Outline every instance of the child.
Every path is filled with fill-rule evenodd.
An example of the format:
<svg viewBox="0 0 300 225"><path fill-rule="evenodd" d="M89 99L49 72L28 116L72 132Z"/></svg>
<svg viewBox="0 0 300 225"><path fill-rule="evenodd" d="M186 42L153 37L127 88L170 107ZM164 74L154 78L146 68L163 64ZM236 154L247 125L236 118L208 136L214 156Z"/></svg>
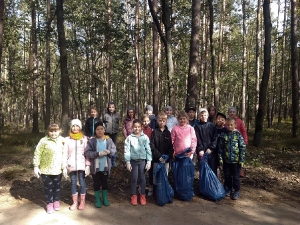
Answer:
<svg viewBox="0 0 300 225"><path fill-rule="evenodd" d="M157 125L157 121L155 115L153 113L153 107L151 105L147 105L145 109L145 114L148 114L150 119L150 126L152 129L156 129L155 128Z"/></svg>
<svg viewBox="0 0 300 225"><path fill-rule="evenodd" d="M215 106L211 105L207 108L209 114L208 119L209 122L215 123L217 112L217 108Z"/></svg>
<svg viewBox="0 0 300 225"><path fill-rule="evenodd" d="M199 116L200 120L198 124L195 126L195 130L197 138L197 154L199 161L203 157L204 153L207 153L211 155L208 159L208 164L215 174L217 175L217 165L218 153L214 150L216 150L217 140L217 133L215 124L208 121L208 113L207 109L203 108L202 107L199 111Z"/></svg>
<svg viewBox="0 0 300 225"><path fill-rule="evenodd" d="M82 130L82 122L78 119L73 119L70 126L71 130L70 131L70 136L65 138L64 151L64 157L63 168L67 168L71 179L71 191L73 203L69 208L71 211L77 208L78 203L77 182L77 176L79 181L80 187L80 204L78 207L79 210L83 210L85 206L86 188L85 175L85 171L86 165L89 166L90 162L84 156L84 154L88 140L86 136L83 135Z"/></svg>
<svg viewBox="0 0 300 225"><path fill-rule="evenodd" d="M107 109L107 113L103 116L103 121L105 125L106 129L106 134L111 138L115 145L117 145L117 139L119 128L119 121L120 117L118 113L116 113L115 105L113 102L109 102L108 105ZM117 167L116 158L116 154L111 157L112 166L114 167Z"/></svg>
<svg viewBox="0 0 300 225"><path fill-rule="evenodd" d="M245 126L243 121L237 116L237 110L234 106L228 108L228 116L235 119L236 123L236 129L242 134L244 141L245 145L249 144L248 143L248 139L247 130ZM241 168L240 173L240 177L244 177L244 174Z"/></svg>
<svg viewBox="0 0 300 225"><path fill-rule="evenodd" d="M62 176L62 169L65 177L67 177L67 168L63 169L63 150L64 138L59 135L61 131L59 125L55 124L50 124L48 128L48 135L41 139L38 144L35 150L34 155L33 161L34 169L34 176L38 178L41 176L44 184L44 192L46 199L47 206L46 207L47 213L50 214L56 211L60 210L60 184Z"/></svg>
<svg viewBox="0 0 300 225"><path fill-rule="evenodd" d="M188 123L188 115L184 112L180 112L177 117L179 122L179 124L174 127L171 132L171 137L175 155L180 154L187 148L190 148L191 150L190 152L186 153L186 156L191 158L191 160L196 149L197 139L195 134L195 130Z"/></svg>
<svg viewBox="0 0 300 225"><path fill-rule="evenodd" d="M216 120L217 136L219 137L221 133L227 131L226 126L225 128L226 119L226 115L222 113L218 112L217 115Z"/></svg>
<svg viewBox="0 0 300 225"><path fill-rule="evenodd" d="M127 115L123 122L122 126L123 134L125 138L126 139L132 132L132 125L133 121L135 118L135 113L133 109L132 108L128 108L127 111Z"/></svg>
<svg viewBox="0 0 300 225"><path fill-rule="evenodd" d="M124 145L124 157L126 164L127 170L131 172L131 193L132 195L131 200L131 204L136 207L137 203L137 197L136 190L137 178L139 178L140 186L140 205L146 205L145 186L146 188L145 173L145 169L148 171L151 167L152 156L148 136L142 132L142 124L140 120L136 119L133 122L133 133L126 138Z"/></svg>
<svg viewBox="0 0 300 225"><path fill-rule="evenodd" d="M98 112L96 108L97 107L91 107L90 110L90 118L87 119L85 123L85 135L89 138L94 137L95 133L94 132L94 124L100 121L100 119L96 116L98 116Z"/></svg>
<svg viewBox="0 0 300 225"><path fill-rule="evenodd" d="M164 112L165 112L167 116L167 120L166 125L168 128L170 132L171 132L174 126L178 125L178 121L176 117L172 114L173 110L172 112L172 107L170 106L168 106L166 107Z"/></svg>
<svg viewBox="0 0 300 225"><path fill-rule="evenodd" d="M93 186L95 198L95 206L100 209L102 205L100 195L100 187L102 184L102 197L104 206L109 206L110 204L107 197L108 181L108 176L110 172L111 168L111 156L116 153L116 147L111 138L105 135L105 125L101 122L97 122L94 127L95 133L95 138L93 138L88 141L86 150L85 155L87 159L88 157L92 165L87 167L87 171L91 173L93 178Z"/></svg>
<svg viewBox="0 0 300 225"><path fill-rule="evenodd" d="M196 108L194 107L189 107L186 111L188 115L189 123L192 127L194 127L198 124L198 120L196 118Z"/></svg>
<svg viewBox="0 0 300 225"><path fill-rule="evenodd" d="M239 175L240 169L244 163L245 150L246 146L244 142L243 138L239 131L236 128L236 122L234 118L230 117L226 119L226 126L228 130L227 132L223 132L220 137L219 148L219 158L220 166L223 166L224 176L225 180L224 185L226 193L226 196L231 196L233 200L238 199L240 194L240 179Z"/></svg>
<svg viewBox="0 0 300 225"><path fill-rule="evenodd" d="M166 170L166 171L168 175L169 167L169 163L165 161L162 157L164 154L169 156L169 159L171 159L173 154L173 148L171 136L171 132L168 129L166 125L167 120L167 116L166 114L162 112L163 113L159 113L157 119L158 125L152 132L150 143L153 159L153 170L154 172L156 168L159 161L160 162L164 163ZM155 196L156 191L156 180L154 176L153 181L153 183L152 181L153 187L149 186L149 189L148 196L151 189L153 192Z"/></svg>

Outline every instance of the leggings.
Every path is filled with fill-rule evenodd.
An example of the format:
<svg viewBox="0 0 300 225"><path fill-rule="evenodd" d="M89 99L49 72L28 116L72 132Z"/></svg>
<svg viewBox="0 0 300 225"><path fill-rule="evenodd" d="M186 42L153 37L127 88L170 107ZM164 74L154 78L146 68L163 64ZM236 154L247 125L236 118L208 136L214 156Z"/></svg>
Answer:
<svg viewBox="0 0 300 225"><path fill-rule="evenodd" d="M100 171L93 174L92 173L93 181L93 185L94 191L99 191L100 189L101 184L102 186L102 190L107 190L108 188L108 172L106 171Z"/></svg>
<svg viewBox="0 0 300 225"><path fill-rule="evenodd" d="M56 175L49 175L41 174L42 179L44 184L44 193L46 198L46 202L47 204L52 203L56 201L59 201L60 197L60 184L62 176L62 174Z"/></svg>
<svg viewBox="0 0 300 225"><path fill-rule="evenodd" d="M145 179L145 160L137 161L131 160L130 162L132 167L131 176L131 193L132 195L136 195L136 190L137 178L139 178L140 185L141 189L140 190L142 195L145 195L146 180Z"/></svg>

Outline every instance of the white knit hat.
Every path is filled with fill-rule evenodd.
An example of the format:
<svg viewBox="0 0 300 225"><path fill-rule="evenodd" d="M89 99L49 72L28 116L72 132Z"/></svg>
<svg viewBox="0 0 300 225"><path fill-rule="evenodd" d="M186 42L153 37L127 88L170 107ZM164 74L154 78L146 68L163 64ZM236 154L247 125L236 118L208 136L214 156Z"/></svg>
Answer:
<svg viewBox="0 0 300 225"><path fill-rule="evenodd" d="M78 119L73 119L71 122L70 126L72 129L72 126L76 125L80 127L81 130L82 128L82 122Z"/></svg>

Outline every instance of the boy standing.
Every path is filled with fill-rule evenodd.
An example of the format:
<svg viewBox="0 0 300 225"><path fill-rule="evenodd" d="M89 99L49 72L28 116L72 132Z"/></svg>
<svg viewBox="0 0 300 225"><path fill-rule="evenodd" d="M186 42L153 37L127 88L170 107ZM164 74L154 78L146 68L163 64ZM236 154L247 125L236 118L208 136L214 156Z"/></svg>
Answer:
<svg viewBox="0 0 300 225"><path fill-rule="evenodd" d="M151 105L147 105L145 109L145 114L148 114L150 119L150 125L151 129L155 129L156 125L157 127L157 122L156 117L153 113L153 107Z"/></svg>
<svg viewBox="0 0 300 225"><path fill-rule="evenodd" d="M189 119L189 124L193 127L195 127L198 123L199 122L196 118L196 108L194 107L189 107L186 111L188 115Z"/></svg>
<svg viewBox="0 0 300 225"><path fill-rule="evenodd" d="M196 149L197 155L200 159L203 157L204 153L207 153L211 155L208 159L208 164L215 174L217 175L217 161L218 153L215 151L217 146L217 132L216 127L213 123L208 121L208 112L206 108L201 108L199 111L199 117L200 121L199 122L195 127L195 131L197 138L197 147Z"/></svg>
<svg viewBox="0 0 300 225"><path fill-rule="evenodd" d="M158 125L152 132L151 138L150 141L150 145L152 153L153 169L154 172L156 167L157 167L157 163L160 162L164 163L168 175L169 166L169 163L165 161L162 157L163 153L169 156L169 159L171 159L173 154L173 147L172 143L171 134L166 125L167 117L166 113L161 112L163 113L159 113L157 119ZM156 190L156 180L154 175L153 178L153 192L155 196ZM152 190L152 187L149 187L149 191Z"/></svg>
<svg viewBox="0 0 300 225"><path fill-rule="evenodd" d="M245 151L246 146L243 138L239 131L236 128L236 122L234 118L231 117L226 119L226 126L228 131L222 133L220 137L219 148L219 158L220 166L223 166L224 176L225 180L224 185L226 193L226 196L231 196L233 200L238 199L240 194L240 179L239 174L240 170L244 163Z"/></svg>

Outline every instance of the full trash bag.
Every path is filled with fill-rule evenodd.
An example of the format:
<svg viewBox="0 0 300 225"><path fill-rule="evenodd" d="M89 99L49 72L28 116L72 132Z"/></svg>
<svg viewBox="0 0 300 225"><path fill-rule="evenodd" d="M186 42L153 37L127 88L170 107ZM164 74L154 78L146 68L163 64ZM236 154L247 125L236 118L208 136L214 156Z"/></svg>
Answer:
<svg viewBox="0 0 300 225"><path fill-rule="evenodd" d="M209 199L216 201L219 201L224 198L226 194L223 185L218 178L214 173L210 167L207 162L208 154L204 154L203 158L201 160L199 168L199 173L200 171L199 178L199 192Z"/></svg>
<svg viewBox="0 0 300 225"><path fill-rule="evenodd" d="M178 198L184 201L190 201L194 195L193 183L194 179L195 168L193 163L190 157L186 157L184 154L192 150L190 148L186 148L184 152L180 154L175 156L175 159L172 164L173 177L176 194L178 195Z"/></svg>
<svg viewBox="0 0 300 225"><path fill-rule="evenodd" d="M167 203L173 203L174 191L170 184L169 185L168 178L166 169L164 163L159 162L154 172L154 177L155 175L157 185L156 188L156 201L158 205L162 206L166 204ZM168 159L168 155L162 155L162 159L163 157L166 162Z"/></svg>

